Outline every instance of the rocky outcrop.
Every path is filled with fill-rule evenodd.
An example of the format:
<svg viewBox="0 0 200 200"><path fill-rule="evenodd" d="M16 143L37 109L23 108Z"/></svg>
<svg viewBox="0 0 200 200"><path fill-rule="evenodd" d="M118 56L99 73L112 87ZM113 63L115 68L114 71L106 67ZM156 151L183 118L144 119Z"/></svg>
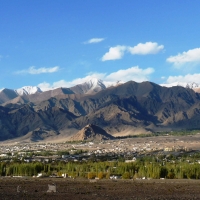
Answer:
<svg viewBox="0 0 200 200"><path fill-rule="evenodd" d="M92 141L103 140L107 140L114 139L114 137L98 126L91 124L90 124L86 126L80 130L80 131L70 138L70 140L75 141Z"/></svg>

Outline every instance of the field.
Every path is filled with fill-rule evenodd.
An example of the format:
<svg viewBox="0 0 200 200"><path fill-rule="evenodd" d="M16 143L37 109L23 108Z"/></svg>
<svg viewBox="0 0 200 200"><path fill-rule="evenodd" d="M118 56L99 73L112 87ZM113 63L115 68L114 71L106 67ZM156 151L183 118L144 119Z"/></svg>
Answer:
<svg viewBox="0 0 200 200"><path fill-rule="evenodd" d="M57 200L55 199L80 200L88 200L92 199L99 200L119 200L142 199L183 199L187 200L192 199L200 199L200 180L179 180L177 179L151 180L97 180L96 182L92 182L86 179L75 179L75 180L67 178L66 179L56 178L42 178L38 179L34 178L13 178L5 177L0 179L0 200L13 199L35 199L39 200L48 199ZM53 182L56 186L56 192L47 192L48 188L48 184L52 184Z"/></svg>

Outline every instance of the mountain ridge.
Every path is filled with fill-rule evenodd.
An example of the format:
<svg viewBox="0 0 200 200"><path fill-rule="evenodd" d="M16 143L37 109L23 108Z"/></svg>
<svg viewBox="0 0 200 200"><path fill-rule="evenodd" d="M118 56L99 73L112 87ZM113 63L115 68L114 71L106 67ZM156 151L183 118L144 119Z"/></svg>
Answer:
<svg viewBox="0 0 200 200"><path fill-rule="evenodd" d="M68 88L64 87L57 88L44 91L42 91L39 87L35 86L25 86L21 88L17 89L9 89L5 88L0 91L0 104L3 104L7 102L10 103L17 103L17 99L19 99L19 103L42 101L52 97L71 94L81 95L86 94L84 95L89 95L94 94L106 89L110 88L114 88L120 85L126 84L127 82L125 83L121 81L113 82L107 82L96 78L92 78L85 81L85 82ZM198 84L194 82L190 83L182 83L182 84L177 82L176 86L179 86L187 88L193 89L195 92L200 93L200 88ZM174 87L174 85L161 84L162 87ZM146 82L140 82L143 84Z"/></svg>
<svg viewBox="0 0 200 200"><path fill-rule="evenodd" d="M61 136L67 140L83 128L89 124L95 124L113 136L121 136L132 135L157 131L161 131L183 129L200 128L200 94L189 88L178 86L167 88L148 81L140 83L130 81L123 84L87 94L76 94L73 89L65 88L59 88L55 90L36 94L18 96L11 101L8 101L0 106L0 140L4 140L22 137L28 134L34 140L44 140L47 138ZM11 96L16 94L8 90L4 90L4 97L5 100Z"/></svg>

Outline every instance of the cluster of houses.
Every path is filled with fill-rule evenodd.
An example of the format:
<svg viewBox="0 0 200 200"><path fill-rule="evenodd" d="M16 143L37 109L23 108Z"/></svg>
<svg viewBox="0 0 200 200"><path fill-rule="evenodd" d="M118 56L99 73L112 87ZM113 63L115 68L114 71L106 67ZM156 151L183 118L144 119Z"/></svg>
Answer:
<svg viewBox="0 0 200 200"><path fill-rule="evenodd" d="M132 138L133 139L122 139L106 141L98 142L79 142L69 143L65 142L61 143L23 143L25 144L18 143L11 145L0 144L0 161L5 161L6 159L12 161L17 159L22 160L25 162L32 162L36 161L41 162L45 162L47 163L57 161L63 161L67 162L72 161L76 162L79 161L83 161L85 162L92 159L99 160L106 157L107 160L116 161L119 157L123 157L126 162L135 162L136 158L144 155L150 155L156 153L160 153L181 152L185 152L192 151L192 149L188 147L178 145L176 146L161 143L157 141L150 140L136 141ZM59 151L64 153L62 154L57 154ZM66 155L64 152L68 152ZM77 155L77 150L79 152ZM47 154L50 152L50 155Z"/></svg>

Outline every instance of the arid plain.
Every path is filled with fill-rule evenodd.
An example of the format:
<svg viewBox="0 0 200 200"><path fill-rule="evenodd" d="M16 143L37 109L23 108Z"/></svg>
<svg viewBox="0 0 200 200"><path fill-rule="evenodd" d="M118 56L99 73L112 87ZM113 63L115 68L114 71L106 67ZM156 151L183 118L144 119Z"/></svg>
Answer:
<svg viewBox="0 0 200 200"><path fill-rule="evenodd" d="M150 200L161 199L183 199L187 200L194 199L200 199L200 180L169 180L171 179L163 180L115 180L117 181L109 180L99 180L95 182L90 182L89 180L81 179L77 179L73 180L68 178L66 179L57 179L43 178L39 179L29 178L1 178L0 181L1 181L0 192L1 199L38 199L42 200L49 199L55 200L66 199L72 199L77 200L81 199L88 200L92 199L101 200L105 199L110 200L119 200L142 199ZM52 184L53 182L56 186L57 192L47 192L48 188L48 184ZM20 186L20 190L16 191L18 186Z"/></svg>

